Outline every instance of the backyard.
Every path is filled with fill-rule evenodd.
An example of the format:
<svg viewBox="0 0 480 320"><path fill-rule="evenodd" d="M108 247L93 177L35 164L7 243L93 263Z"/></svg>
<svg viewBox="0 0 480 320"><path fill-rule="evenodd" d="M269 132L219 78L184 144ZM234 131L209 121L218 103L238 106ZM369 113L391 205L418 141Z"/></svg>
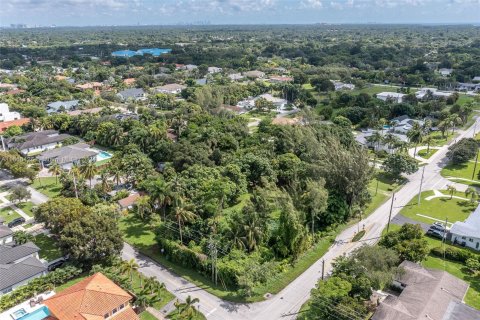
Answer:
<svg viewBox="0 0 480 320"><path fill-rule="evenodd" d="M40 234L34 237L36 238L33 241L40 249L39 255L41 259L45 259L47 261L52 261L61 257L62 257L62 254L60 249L57 245L55 239L44 234Z"/></svg>
<svg viewBox="0 0 480 320"><path fill-rule="evenodd" d="M476 207L476 203L473 203L468 200L457 199L455 198L451 199L446 190L440 191L448 197L434 198L430 200L424 199L435 194L433 191L428 191L422 192L420 205L418 205L418 196L414 196L410 201L400 212L400 214L413 220L429 224L431 224L436 221L444 221L447 217L449 223L465 220ZM465 194L462 192L455 192L454 196L465 198Z"/></svg>
<svg viewBox="0 0 480 320"><path fill-rule="evenodd" d="M62 186L55 177L41 177L36 179L35 179L31 186L32 187L43 194L51 198L59 195L61 190L61 186Z"/></svg>

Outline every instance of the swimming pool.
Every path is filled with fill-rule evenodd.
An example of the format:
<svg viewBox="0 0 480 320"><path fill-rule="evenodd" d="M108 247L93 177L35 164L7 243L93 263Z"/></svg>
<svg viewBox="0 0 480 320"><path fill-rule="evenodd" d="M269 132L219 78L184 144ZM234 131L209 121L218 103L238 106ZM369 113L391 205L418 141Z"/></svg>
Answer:
<svg viewBox="0 0 480 320"><path fill-rule="evenodd" d="M42 320L46 318L51 314L46 306L44 306L39 309L35 310L35 311L24 316L19 319L20 320Z"/></svg>
<svg viewBox="0 0 480 320"><path fill-rule="evenodd" d="M108 159L112 157L112 154L109 153L105 151L102 151L98 153L96 157L96 161L100 161Z"/></svg>
<svg viewBox="0 0 480 320"><path fill-rule="evenodd" d="M22 318L23 316L27 314L27 313L24 308L17 310L11 314L11 317L15 320Z"/></svg>

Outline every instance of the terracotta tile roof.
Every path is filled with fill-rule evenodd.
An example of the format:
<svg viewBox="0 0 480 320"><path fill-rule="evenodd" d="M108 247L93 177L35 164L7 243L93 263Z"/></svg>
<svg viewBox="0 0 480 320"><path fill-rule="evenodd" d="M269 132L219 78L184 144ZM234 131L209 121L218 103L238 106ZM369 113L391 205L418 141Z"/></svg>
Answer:
<svg viewBox="0 0 480 320"><path fill-rule="evenodd" d="M113 320L134 320L139 319L138 315L135 312L130 306L129 306L119 312L110 319Z"/></svg>
<svg viewBox="0 0 480 320"><path fill-rule="evenodd" d="M43 302L49 309L52 315L59 320L101 320L105 314L110 313L113 309L117 308L122 304L129 302L133 297L102 274L97 273L70 287Z"/></svg>
<svg viewBox="0 0 480 320"><path fill-rule="evenodd" d="M23 119L11 120L13 121L0 122L0 132L2 132L6 130L8 128L15 125L18 126L20 126L26 124L30 122L30 119L28 118L21 118Z"/></svg>
<svg viewBox="0 0 480 320"><path fill-rule="evenodd" d="M136 79L134 78L126 78L128 79L124 79L123 82L125 85L130 85L134 83L135 83Z"/></svg>
<svg viewBox="0 0 480 320"><path fill-rule="evenodd" d="M134 193L125 198L118 200L118 204L123 208L126 208L133 205L138 199L141 195L138 193Z"/></svg>

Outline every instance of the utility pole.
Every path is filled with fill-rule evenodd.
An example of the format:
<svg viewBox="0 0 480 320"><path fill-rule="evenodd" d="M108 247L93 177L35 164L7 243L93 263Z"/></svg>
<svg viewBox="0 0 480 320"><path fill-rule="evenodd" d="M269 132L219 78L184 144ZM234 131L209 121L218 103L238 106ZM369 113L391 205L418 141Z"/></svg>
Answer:
<svg viewBox="0 0 480 320"><path fill-rule="evenodd" d="M447 230L448 216L445 220L444 233L442 240L443 251L443 255L444 269L446 268L445 263L446 248L445 247L446 238Z"/></svg>
<svg viewBox="0 0 480 320"><path fill-rule="evenodd" d="M324 280L324 273L325 261L326 260L322 259L322 274L321 279Z"/></svg>
<svg viewBox="0 0 480 320"><path fill-rule="evenodd" d="M395 193L392 194L392 199L390 209L388 221L387 226L387 233L389 232L389 228L390 224L391 216L393 208L393 205L395 197Z"/></svg>
<svg viewBox="0 0 480 320"><path fill-rule="evenodd" d="M208 247L210 252L210 256L212 263L212 280L217 286L217 250L216 241L211 237L210 236Z"/></svg>
<svg viewBox="0 0 480 320"><path fill-rule="evenodd" d="M418 206L420 206L421 201L421 197L422 187L424 175L425 169L425 164L423 167L421 179L419 188L418 201Z"/></svg>
<svg viewBox="0 0 480 320"><path fill-rule="evenodd" d="M475 173L478 159L479 153L480 152L478 149L477 152L475 160L474 168L472 174L472 180L474 180Z"/></svg>

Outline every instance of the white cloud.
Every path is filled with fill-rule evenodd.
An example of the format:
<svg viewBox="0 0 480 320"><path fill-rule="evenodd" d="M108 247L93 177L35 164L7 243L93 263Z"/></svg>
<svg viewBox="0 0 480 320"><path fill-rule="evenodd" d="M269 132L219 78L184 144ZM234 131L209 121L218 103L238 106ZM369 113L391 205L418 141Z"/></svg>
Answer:
<svg viewBox="0 0 480 320"><path fill-rule="evenodd" d="M301 7L304 8L309 8L318 9L323 7L323 5L322 0L303 0L301 3Z"/></svg>

